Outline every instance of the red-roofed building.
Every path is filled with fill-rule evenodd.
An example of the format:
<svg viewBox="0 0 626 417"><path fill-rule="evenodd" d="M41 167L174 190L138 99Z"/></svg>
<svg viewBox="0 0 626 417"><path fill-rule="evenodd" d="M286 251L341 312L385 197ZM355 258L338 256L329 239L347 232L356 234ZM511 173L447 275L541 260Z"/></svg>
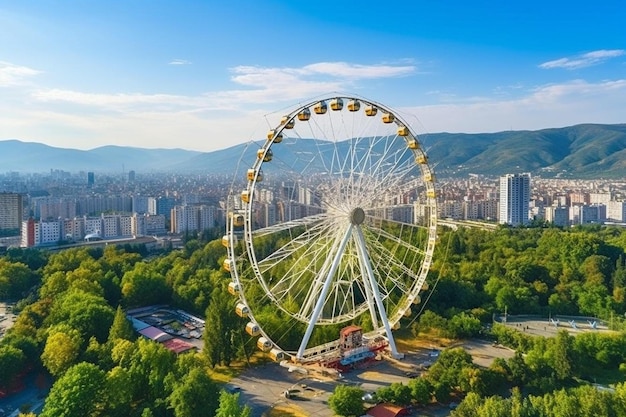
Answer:
<svg viewBox="0 0 626 417"><path fill-rule="evenodd" d="M163 346L174 353L179 354L191 350L195 349L195 346L181 339L173 338L162 342Z"/></svg>
<svg viewBox="0 0 626 417"><path fill-rule="evenodd" d="M409 414L409 410L406 408L391 404L380 404L372 408L367 411L366 415L372 417L397 417L407 415Z"/></svg>

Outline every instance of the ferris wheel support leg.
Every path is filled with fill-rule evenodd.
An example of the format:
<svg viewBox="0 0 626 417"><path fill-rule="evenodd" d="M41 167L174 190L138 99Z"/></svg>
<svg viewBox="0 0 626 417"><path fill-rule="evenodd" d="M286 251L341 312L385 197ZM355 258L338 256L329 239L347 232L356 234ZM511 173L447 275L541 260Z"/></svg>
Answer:
<svg viewBox="0 0 626 417"><path fill-rule="evenodd" d="M365 268L361 265L362 276L368 308L370 312L372 322L373 330L377 331L380 328L377 315L375 302L370 284L369 276ZM357 249L360 253L360 248L357 244ZM359 256L362 262L362 256L359 252Z"/></svg>
<svg viewBox="0 0 626 417"><path fill-rule="evenodd" d="M346 246L352 234L353 226L350 226L343 237L339 247L335 254L329 271L324 282L323 287L315 305L313 313L310 319L304 336L296 356L296 360L301 360L311 335L325 302L326 296L331 286L333 279L332 279L338 267Z"/></svg>
<svg viewBox="0 0 626 417"><path fill-rule="evenodd" d="M355 237L357 242L358 252L362 262L366 268L373 294L379 313L382 322L386 332L392 356L397 359L401 359L404 355L398 352L386 312L378 288L367 252L364 238L360 227L355 227Z"/></svg>

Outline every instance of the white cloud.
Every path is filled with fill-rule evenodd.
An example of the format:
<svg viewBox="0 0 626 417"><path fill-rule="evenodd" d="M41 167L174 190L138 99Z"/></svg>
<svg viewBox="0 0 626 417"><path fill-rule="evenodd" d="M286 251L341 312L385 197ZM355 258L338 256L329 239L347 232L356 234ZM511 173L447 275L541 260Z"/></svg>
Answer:
<svg viewBox="0 0 626 417"><path fill-rule="evenodd" d="M269 68L253 66L239 66L231 69L233 75L231 81L246 88L215 92L211 92L196 96L183 96L160 94L99 94L57 89L41 90L33 94L36 99L43 102L56 101L99 107L114 111L126 111L130 108L147 110L147 106L161 106L168 109L189 109L193 108L230 110L241 109L248 105L283 102L292 102L330 92L354 88L353 82L364 79L398 77L415 72L415 66L369 65L350 64L342 62L326 62L308 65L300 68L280 67Z"/></svg>
<svg viewBox="0 0 626 417"><path fill-rule="evenodd" d="M6 87L10 86L19 85L23 83L25 79L36 75L42 72L28 67L15 65L7 62L0 61L0 87Z"/></svg>
<svg viewBox="0 0 626 417"><path fill-rule="evenodd" d="M415 72L416 68L411 65L398 66L386 65L368 65L352 64L344 62L321 62L304 66L300 68L280 67L269 68L254 66L239 66L231 69L236 75L232 77L233 81L240 84L261 87L291 83L311 83L322 77L327 77L342 82L346 80L353 80L396 77L407 75Z"/></svg>
<svg viewBox="0 0 626 417"><path fill-rule="evenodd" d="M533 130L574 125L584 123L601 123L612 124L625 122L626 106L626 79L591 83L581 80L576 80L566 83L541 86L529 92L525 96L512 100L504 100L478 101L474 103L459 102L452 104L448 104L414 107L401 109L410 124L412 120L418 123L425 133L446 132L479 133L509 130Z"/></svg>
<svg viewBox="0 0 626 417"><path fill-rule="evenodd" d="M183 96L160 94L147 95L138 93L134 94L125 93L115 94L109 94L87 93L69 90L54 89L36 91L31 95L36 99L43 102L58 101L90 106L102 107L111 110L126 110L130 107L143 105L156 106L166 105L167 106L191 106L199 104L197 98Z"/></svg>
<svg viewBox="0 0 626 417"><path fill-rule="evenodd" d="M167 64L170 65L191 65L192 63L192 62L187 60L181 59L174 59Z"/></svg>
<svg viewBox="0 0 626 417"><path fill-rule="evenodd" d="M598 50L572 57L562 58L540 64L539 67L544 69L563 68L570 70L582 68L600 64L610 59L625 55L626 51L621 49L615 50Z"/></svg>

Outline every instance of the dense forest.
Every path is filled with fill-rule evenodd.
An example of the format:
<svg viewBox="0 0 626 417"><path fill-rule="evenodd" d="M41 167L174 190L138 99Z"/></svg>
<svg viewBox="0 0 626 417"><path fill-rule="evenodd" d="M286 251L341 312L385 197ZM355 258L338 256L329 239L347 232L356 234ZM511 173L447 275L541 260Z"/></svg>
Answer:
<svg viewBox="0 0 626 417"><path fill-rule="evenodd" d="M8 385L27 370L48 372L55 379L42 416L195 416L202 410L220 410L221 403L233 405L227 394L220 396L220 385L211 379L208 369L248 358L255 352L254 342L244 331L245 322L234 313L234 299L226 292L230 276L220 268L226 253L220 242L189 239L183 249L149 256L143 248L130 246L72 249L55 253L29 249L10 249L0 259L0 300L17 301L18 319L0 342L0 384ZM492 407L510 411L511 407L530 410L549 409L548 404L592 397L594 401L624 401L626 389L619 385L614 393L589 394L587 382L619 382L626 367L626 337L622 331L626 309L626 230L594 226L564 230L553 228L500 228L495 231L441 229L435 259L431 269L425 309L405 319L404 327L417 336L436 333L447 338L490 337L517 350L518 354L508 361L498 361L489 369L478 368L455 348L443 353L419 388L421 401L405 394L402 402L443 401L460 394L464 397L456 415L559 415L547 413L488 414ZM124 309L152 304L168 304L207 318L205 348L201 353L176 356L158 344L136 338L124 314ZM506 310L511 314L592 316L609 323L616 332L606 335L591 333L574 337L564 333L550 339L534 338L496 324L487 334L484 326ZM280 315L267 306L259 314L273 315L274 324L288 328ZM390 391L379 394L389 401L400 401Z"/></svg>

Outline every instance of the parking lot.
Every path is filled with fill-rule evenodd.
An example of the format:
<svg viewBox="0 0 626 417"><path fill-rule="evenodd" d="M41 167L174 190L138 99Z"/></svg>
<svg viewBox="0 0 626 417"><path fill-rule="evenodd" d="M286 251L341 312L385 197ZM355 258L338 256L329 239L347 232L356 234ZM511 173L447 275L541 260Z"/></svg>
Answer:
<svg viewBox="0 0 626 417"><path fill-rule="evenodd" d="M248 404L252 409L252 416L259 417L278 404L292 404L303 410L308 416L323 417L331 417L333 413L328 406L328 399L338 384L348 384L360 387L366 393L375 391L394 382L407 383L413 378L417 377L436 361L440 350L431 348L421 348L406 353L402 360L383 359L371 362L366 366L343 373L341 379L335 380L318 378L295 371L276 363L270 363L246 370L228 384L229 390L239 392L243 403ZM478 365L487 366L497 357L513 357L513 351L505 348L494 347L490 342L476 340L457 345L468 350ZM449 408L435 405L416 411L416 416L447 416L450 412ZM290 394L288 399L284 394L287 390Z"/></svg>

